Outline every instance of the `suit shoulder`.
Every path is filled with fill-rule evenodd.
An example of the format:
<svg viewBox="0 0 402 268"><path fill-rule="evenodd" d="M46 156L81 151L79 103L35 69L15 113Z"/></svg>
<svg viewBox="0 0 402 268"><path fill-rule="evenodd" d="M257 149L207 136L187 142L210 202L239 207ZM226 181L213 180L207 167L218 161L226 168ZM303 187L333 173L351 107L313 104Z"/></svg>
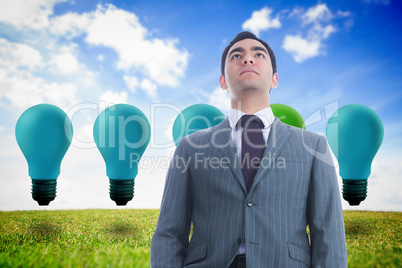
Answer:
<svg viewBox="0 0 402 268"><path fill-rule="evenodd" d="M192 144L201 142L202 141L209 140L211 135L211 131L212 127L210 128L209 128L197 131L188 135L181 139L185 142L188 143L192 143Z"/></svg>
<svg viewBox="0 0 402 268"><path fill-rule="evenodd" d="M311 131L310 130L302 129L297 127L291 126L285 124L288 129L292 132L293 139L297 139L302 140L311 144L317 144L320 139L326 140L325 136L319 134ZM283 124L285 123L280 122Z"/></svg>
<svg viewBox="0 0 402 268"><path fill-rule="evenodd" d="M317 133L308 130L297 128L299 127L288 126L290 130L294 133L293 134L291 138L292 139L299 144L303 145L304 147L308 147L318 152L319 153L325 153L327 149L327 141L326 137Z"/></svg>
<svg viewBox="0 0 402 268"><path fill-rule="evenodd" d="M215 132L223 129L228 126L227 118L217 125L213 126L212 127L200 130L188 135L182 139L187 139L185 140L195 142L200 141L204 141L211 138L211 135Z"/></svg>
<svg viewBox="0 0 402 268"><path fill-rule="evenodd" d="M309 130L299 128L297 127L291 126L289 127L293 130L292 131L296 132L297 135L302 135L310 137L315 140L317 140L321 138L325 138L325 136L319 134Z"/></svg>

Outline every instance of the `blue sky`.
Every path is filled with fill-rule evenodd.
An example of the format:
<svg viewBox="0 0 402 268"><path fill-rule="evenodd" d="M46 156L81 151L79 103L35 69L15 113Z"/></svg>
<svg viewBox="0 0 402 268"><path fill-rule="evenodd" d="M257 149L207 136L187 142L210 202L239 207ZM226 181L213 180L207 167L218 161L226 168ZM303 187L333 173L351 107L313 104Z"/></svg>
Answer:
<svg viewBox="0 0 402 268"><path fill-rule="evenodd" d="M159 208L168 162L175 148L171 134L173 122L179 111L195 103L213 104L227 114L229 107L229 96L219 89L220 59L223 49L238 32L245 30L254 32L269 43L277 56L279 87L270 93L270 102L290 105L301 114L307 125L307 129L324 135L327 120L337 108L352 103L364 104L375 110L383 121L385 132L383 144L373 162L367 199L356 209L343 202L343 209L386 210L402 211L402 128L401 111L402 99L401 84L402 59L400 30L402 10L402 2L394 0L321 1L149 1L70 1L46 0L9 2L0 0L0 112L4 115L0 120L0 171L0 210L100 208L116 208L108 195L108 181L103 160L93 143L92 132L93 123L101 110L113 103L128 103L141 109L148 117L152 130L151 144L145 152L136 181L135 196L125 208ZM17 119L25 109L40 103L49 103L59 106L70 116L74 127L74 140L62 163L58 184L58 195L48 208L39 207L30 194L31 185L26 162L15 141L14 130Z"/></svg>

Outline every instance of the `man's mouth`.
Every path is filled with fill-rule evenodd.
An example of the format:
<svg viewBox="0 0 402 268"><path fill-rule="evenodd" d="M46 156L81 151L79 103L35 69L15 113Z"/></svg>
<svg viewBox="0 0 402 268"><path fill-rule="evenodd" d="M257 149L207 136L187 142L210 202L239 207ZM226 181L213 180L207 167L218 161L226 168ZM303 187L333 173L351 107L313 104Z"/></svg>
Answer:
<svg viewBox="0 0 402 268"><path fill-rule="evenodd" d="M258 74L258 72L251 68L247 68L243 69L240 73L240 75L247 73L251 73Z"/></svg>

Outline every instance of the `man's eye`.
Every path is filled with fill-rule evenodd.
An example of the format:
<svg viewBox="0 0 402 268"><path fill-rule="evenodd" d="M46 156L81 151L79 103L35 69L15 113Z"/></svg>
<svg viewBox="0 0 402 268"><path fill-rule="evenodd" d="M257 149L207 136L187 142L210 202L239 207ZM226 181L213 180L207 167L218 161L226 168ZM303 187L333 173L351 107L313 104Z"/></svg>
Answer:
<svg viewBox="0 0 402 268"><path fill-rule="evenodd" d="M232 56L232 59L237 59L241 57L239 54L236 54Z"/></svg>
<svg viewBox="0 0 402 268"><path fill-rule="evenodd" d="M255 56L263 58L265 57L264 54L260 53L256 53L258 54Z"/></svg>

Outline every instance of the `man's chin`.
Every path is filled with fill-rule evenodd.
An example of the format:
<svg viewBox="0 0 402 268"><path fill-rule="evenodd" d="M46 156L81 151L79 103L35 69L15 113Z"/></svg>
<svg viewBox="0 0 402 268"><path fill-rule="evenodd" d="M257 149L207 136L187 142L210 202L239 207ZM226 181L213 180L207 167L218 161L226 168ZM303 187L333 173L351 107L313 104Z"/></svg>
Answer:
<svg viewBox="0 0 402 268"><path fill-rule="evenodd" d="M239 86L240 86L242 90L248 91L253 90L253 91L258 90L262 90L263 88L261 84L258 80L252 79L246 79L248 80L243 80L239 82Z"/></svg>

